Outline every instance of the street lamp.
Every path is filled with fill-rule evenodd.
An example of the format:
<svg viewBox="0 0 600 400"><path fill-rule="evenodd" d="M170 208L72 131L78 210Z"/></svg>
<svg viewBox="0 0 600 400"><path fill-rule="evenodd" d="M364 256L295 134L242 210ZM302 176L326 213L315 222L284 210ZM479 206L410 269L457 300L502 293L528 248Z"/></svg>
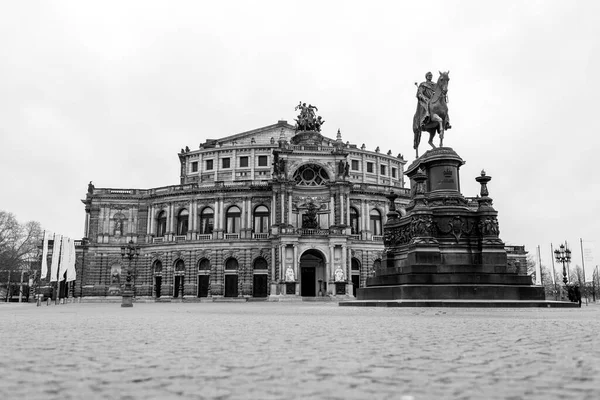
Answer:
<svg viewBox="0 0 600 400"><path fill-rule="evenodd" d="M566 286L568 280L567 275L566 264L570 262L571 258L571 251L565 244L561 244L559 249L556 249L554 252L556 261L563 264L563 281Z"/></svg>
<svg viewBox="0 0 600 400"><path fill-rule="evenodd" d="M121 246L121 255L122 259L127 258L129 261L127 274L128 276L127 282L129 282L131 274L131 263L132 259L137 258L140 252L139 247L135 246L134 242L131 239L127 245L128 246ZM135 285L136 271L134 271L133 276L133 295L135 298Z"/></svg>

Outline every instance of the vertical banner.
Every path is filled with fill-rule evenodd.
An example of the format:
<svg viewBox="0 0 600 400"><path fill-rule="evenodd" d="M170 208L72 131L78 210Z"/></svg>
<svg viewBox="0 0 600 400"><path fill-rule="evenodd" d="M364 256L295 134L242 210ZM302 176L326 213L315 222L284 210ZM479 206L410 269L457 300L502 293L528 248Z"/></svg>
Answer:
<svg viewBox="0 0 600 400"><path fill-rule="evenodd" d="M57 281L59 265L60 250L61 248L62 236L54 234L53 239L53 248L51 264L50 273L50 282L55 282Z"/></svg>
<svg viewBox="0 0 600 400"><path fill-rule="evenodd" d="M542 285L541 268L540 248L539 244L537 248L538 256L538 261L536 264L536 275L535 284L540 286Z"/></svg>
<svg viewBox="0 0 600 400"><path fill-rule="evenodd" d="M69 241L69 249L70 247L69 255L69 259L67 271L67 277L66 281L69 282L76 280L76 260L75 241L71 239Z"/></svg>
<svg viewBox="0 0 600 400"><path fill-rule="evenodd" d="M583 250L583 257L584 261L588 266L592 266L592 268L588 268L587 276L586 277L586 281L593 281L594 275L594 269L595 261L593 253L593 242L584 241ZM591 269L591 274L590 272Z"/></svg>
<svg viewBox="0 0 600 400"><path fill-rule="evenodd" d="M554 260L555 256L553 246L551 243L551 251L552 269L552 282L555 286L556 282L556 276Z"/></svg>
<svg viewBox="0 0 600 400"><path fill-rule="evenodd" d="M65 280L65 274L67 270L68 265L69 253L70 248L68 244L69 238L64 236L63 238L61 246L59 266L58 277L58 281L61 282Z"/></svg>
<svg viewBox="0 0 600 400"><path fill-rule="evenodd" d="M40 278L45 279L47 275L48 271L47 257L48 255L48 248L49 232L45 231L44 230L43 241L43 247L41 265L41 274Z"/></svg>

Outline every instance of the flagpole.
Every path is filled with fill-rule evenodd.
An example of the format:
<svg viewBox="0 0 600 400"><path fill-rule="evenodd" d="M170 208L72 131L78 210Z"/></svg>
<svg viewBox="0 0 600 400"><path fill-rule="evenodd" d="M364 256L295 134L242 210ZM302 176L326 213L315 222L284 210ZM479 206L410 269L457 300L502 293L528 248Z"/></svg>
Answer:
<svg viewBox="0 0 600 400"><path fill-rule="evenodd" d="M554 256L555 258L552 242L551 244L551 250L552 270L552 279L555 289L555 299L558 300L558 288L556 282L555 269L554 260Z"/></svg>
<svg viewBox="0 0 600 400"><path fill-rule="evenodd" d="M541 265L540 247L538 244L537 248L538 260L538 266L537 271L536 271L539 277L539 278L536 279L536 284L543 285L543 283Z"/></svg>
<svg viewBox="0 0 600 400"><path fill-rule="evenodd" d="M585 271L584 255L583 244L582 238L580 238L581 256L582 260L583 278L583 283L585 287L586 278Z"/></svg>
<svg viewBox="0 0 600 400"><path fill-rule="evenodd" d="M59 279L60 273L61 257L60 259L62 252L62 241L63 237L61 235L61 242L59 246L58 263L56 275L56 288L55 305L58 305L60 300L59 301L60 287L60 283Z"/></svg>

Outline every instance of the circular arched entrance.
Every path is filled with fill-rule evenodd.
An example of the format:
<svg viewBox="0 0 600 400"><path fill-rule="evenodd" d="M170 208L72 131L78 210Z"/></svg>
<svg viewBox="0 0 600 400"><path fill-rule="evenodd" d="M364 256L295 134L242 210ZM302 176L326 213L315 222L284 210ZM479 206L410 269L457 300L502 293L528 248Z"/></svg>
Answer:
<svg viewBox="0 0 600 400"><path fill-rule="evenodd" d="M304 252L300 258L300 294L304 297L308 297L323 296L326 292L325 258L321 252L317 250L311 249Z"/></svg>

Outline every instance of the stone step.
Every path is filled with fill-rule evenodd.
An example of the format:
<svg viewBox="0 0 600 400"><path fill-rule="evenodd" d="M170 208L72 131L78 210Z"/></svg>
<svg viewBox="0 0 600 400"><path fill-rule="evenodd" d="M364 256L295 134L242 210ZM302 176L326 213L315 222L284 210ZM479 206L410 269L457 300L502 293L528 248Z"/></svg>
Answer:
<svg viewBox="0 0 600 400"><path fill-rule="evenodd" d="M238 303L247 302L247 298L243 297L213 297L213 302L220 303Z"/></svg>
<svg viewBox="0 0 600 400"><path fill-rule="evenodd" d="M428 273L419 273L390 275L376 276L368 279L367 286L380 286L410 284L488 284L511 285L532 285L531 277L512 274L480 273L470 273L446 273L442 274Z"/></svg>
<svg viewBox="0 0 600 400"><path fill-rule="evenodd" d="M507 265L478 265L474 264L464 265L448 265L426 264L420 265L413 265L401 267L384 268L376 272L376 276L385 275L405 274L416 273L446 273L450 274L459 273L510 273L514 274L514 272L508 272Z"/></svg>
<svg viewBox="0 0 600 400"><path fill-rule="evenodd" d="M403 299L422 300L441 299L448 300L452 299L459 300L545 300L544 288L542 286L522 285L486 285L482 284L412 285L407 284L403 285L374 286L357 289L357 300L394 300Z"/></svg>
<svg viewBox="0 0 600 400"><path fill-rule="evenodd" d="M578 303L569 302L542 300L356 300L352 301L344 301L339 303L339 306L358 307L444 307L467 308L561 308L578 308Z"/></svg>

